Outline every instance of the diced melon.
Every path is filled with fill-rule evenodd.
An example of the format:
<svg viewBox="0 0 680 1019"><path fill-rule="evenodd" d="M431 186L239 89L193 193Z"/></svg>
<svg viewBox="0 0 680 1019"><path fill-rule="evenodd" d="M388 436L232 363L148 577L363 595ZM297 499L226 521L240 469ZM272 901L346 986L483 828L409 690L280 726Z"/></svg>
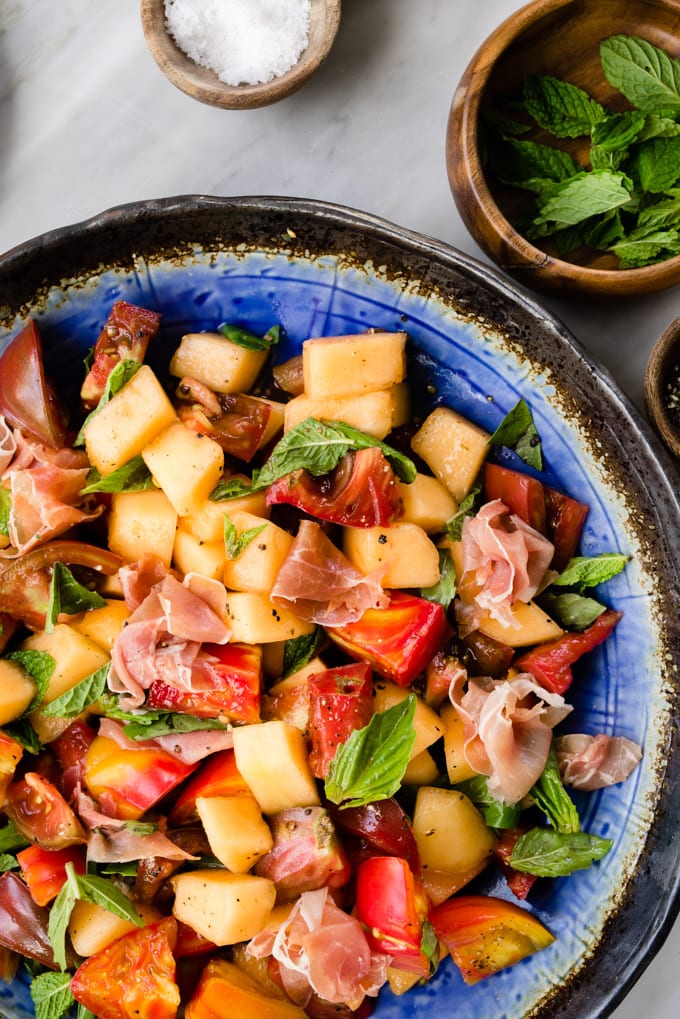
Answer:
<svg viewBox="0 0 680 1019"><path fill-rule="evenodd" d="M422 528L415 524L398 522L386 527L344 527L343 532L343 551L352 564L364 574L385 570L380 582L386 588L425 588L436 584L440 578L439 554L437 548Z"/></svg>
<svg viewBox="0 0 680 1019"><path fill-rule="evenodd" d="M56 623L51 633L42 631L32 635L22 642L21 649L47 652L56 662L44 694L43 703L48 704L109 662L109 656L101 645L66 623Z"/></svg>
<svg viewBox="0 0 680 1019"><path fill-rule="evenodd" d="M173 913L177 919L193 928L198 933L221 947L249 940L262 930L275 903L276 895L275 885L269 879L249 874L236 874L221 869L200 869L178 873L171 880L175 895Z"/></svg>
<svg viewBox="0 0 680 1019"><path fill-rule="evenodd" d="M409 484L397 481L401 493L403 508L401 520L418 525L429 534L441 531L446 523L455 515L459 505L444 485L435 477L419 472L413 482Z"/></svg>
<svg viewBox="0 0 680 1019"><path fill-rule="evenodd" d="M268 356L268 351L252 351L236 344L220 333L205 332L185 334L170 361L170 372L177 377L188 377L198 380L216 392L225 393L245 393L251 389Z"/></svg>
<svg viewBox="0 0 680 1019"><path fill-rule="evenodd" d="M253 793L263 813L270 815L292 807L314 806L320 802L317 787L309 765L307 747L303 734L293 726L277 720L234 728L234 750L238 769Z"/></svg>
<svg viewBox="0 0 680 1019"><path fill-rule="evenodd" d="M494 833L485 823L480 813L471 801L461 791L430 786L424 786L418 789L413 817L413 830L424 871L428 869L456 874L476 868L492 854L496 841Z"/></svg>
<svg viewBox="0 0 680 1019"><path fill-rule="evenodd" d="M515 625L503 625L488 615L483 616L478 627L485 634L502 643L514 648L525 647L555 639L564 633L563 629L543 610L533 601L526 603L515 601L510 610Z"/></svg>
<svg viewBox="0 0 680 1019"><path fill-rule="evenodd" d="M86 451L91 462L104 477L141 454L143 448L176 419L176 414L173 406L151 368L143 364L131 379L96 413L88 420L84 431Z"/></svg>
<svg viewBox="0 0 680 1019"><path fill-rule="evenodd" d="M69 919L68 930L74 951L80 956L87 958L105 949L116 940L126 934L138 929L136 924L113 913L93 902L79 899L75 902ZM150 924L162 918L161 912L155 906L135 903L136 910L145 923Z"/></svg>
<svg viewBox="0 0 680 1019"><path fill-rule="evenodd" d="M227 510L227 514L239 537L245 532L262 528L235 559L225 559L222 579L226 587L232 590L259 593L264 595L269 593L293 542L293 536L281 527L265 519L246 512Z"/></svg>
<svg viewBox="0 0 680 1019"><path fill-rule="evenodd" d="M437 905L449 898L479 875L490 862L489 858L485 858L474 867L462 872L441 871L430 868L423 870L421 878L423 888L432 905Z"/></svg>
<svg viewBox="0 0 680 1019"><path fill-rule="evenodd" d="M176 531L173 554L173 560L176 567L183 574L194 572L221 582L226 559L224 540L208 541L201 540L186 530L180 528Z"/></svg>
<svg viewBox="0 0 680 1019"><path fill-rule="evenodd" d="M242 643L261 644L283 641L313 633L314 624L301 620L290 610L274 604L266 595L253 592L227 592L227 611L231 633L231 640Z"/></svg>
<svg viewBox="0 0 680 1019"><path fill-rule="evenodd" d="M449 408L437 407L426 419L411 441L412 450L425 462L444 485L457 502L461 502L470 491L487 454L489 434L470 421Z"/></svg>
<svg viewBox="0 0 680 1019"><path fill-rule="evenodd" d="M445 734L445 725L440 716L423 701L420 696L416 695L416 707L414 719L414 725L416 732L416 737L410 757L411 761ZM399 686L387 680L381 679L374 684L374 709L376 713L384 711L393 706L404 701L413 691Z"/></svg>
<svg viewBox="0 0 680 1019"><path fill-rule="evenodd" d="M405 345L406 333L371 332L358 335L306 339L302 346L304 385L304 392L311 398L321 398L356 395L377 390L386 389L404 380L406 371Z"/></svg>
<svg viewBox="0 0 680 1019"><path fill-rule="evenodd" d="M135 562L146 554L156 555L166 566L170 566L175 538L177 513L165 494L157 488L141 491L114 493L111 498L111 507L108 517L108 542L110 549L120 555L129 562Z"/></svg>
<svg viewBox="0 0 680 1019"><path fill-rule="evenodd" d="M235 873L245 873L253 868L257 861L271 850L273 843L272 834L262 815L258 802L252 795L200 797L196 798L196 808L214 856L229 870Z"/></svg>
<svg viewBox="0 0 680 1019"><path fill-rule="evenodd" d="M115 639L121 631L130 614L125 602L121 599L108 598L105 606L89 610L71 624L77 631L98 644L106 650L110 652Z"/></svg>
<svg viewBox="0 0 680 1019"><path fill-rule="evenodd" d="M38 692L37 685L28 673L19 662L2 658L0 662L0 725L5 725L20 717L26 710Z"/></svg>
<svg viewBox="0 0 680 1019"><path fill-rule="evenodd" d="M188 515L207 500L223 473L224 455L219 444L207 436L199 434L181 422L176 422L167 428L142 450L142 456L156 483L164 492L172 505L180 516Z"/></svg>
<svg viewBox="0 0 680 1019"><path fill-rule="evenodd" d="M353 396L332 398L324 397L313 398L304 393L290 401L285 407L285 419L284 430L288 432L309 417L327 421L342 421L373 437L382 440L396 427L404 423L408 418L408 404L407 387L402 383L389 388Z"/></svg>
<svg viewBox="0 0 680 1019"><path fill-rule="evenodd" d="M224 529L224 516L243 511L250 513L262 518L268 518L270 511L266 504L266 494L263 490L254 493L223 501L208 499L199 504L188 514L179 518L178 526L194 535L202 541L223 541Z"/></svg>
<svg viewBox="0 0 680 1019"><path fill-rule="evenodd" d="M428 750L423 750L414 758L409 763L404 774L403 779L404 784L417 786L433 784L437 780L439 773L438 768L434 759Z"/></svg>
<svg viewBox="0 0 680 1019"><path fill-rule="evenodd" d="M440 715L446 726L444 737L444 753L449 781L453 786L479 774L468 764L464 752L464 724L454 705L450 702L442 705L440 709Z"/></svg>

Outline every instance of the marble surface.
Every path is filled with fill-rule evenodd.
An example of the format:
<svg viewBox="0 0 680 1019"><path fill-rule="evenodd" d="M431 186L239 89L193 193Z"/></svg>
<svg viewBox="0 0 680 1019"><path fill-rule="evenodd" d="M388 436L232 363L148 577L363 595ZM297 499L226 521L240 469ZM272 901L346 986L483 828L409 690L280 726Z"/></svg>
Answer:
<svg viewBox="0 0 680 1019"><path fill-rule="evenodd" d="M445 128L452 95L467 62L488 33L521 6L514 0L343 0L342 20L336 43L326 63L301 91L274 106L251 111L223 111L200 105L173 87L163 76L146 50L135 0L0 0L0 252L47 230L75 222L122 202L190 193L225 195L270 194L323 199L374 213L407 228L441 239L484 261L459 218L448 187L444 158ZM601 361L634 403L641 409L644 366L655 339L680 312L677 288L646 298L597 303L540 298ZM680 991L680 923L662 949L614 1015L617 1019L675 1019Z"/></svg>

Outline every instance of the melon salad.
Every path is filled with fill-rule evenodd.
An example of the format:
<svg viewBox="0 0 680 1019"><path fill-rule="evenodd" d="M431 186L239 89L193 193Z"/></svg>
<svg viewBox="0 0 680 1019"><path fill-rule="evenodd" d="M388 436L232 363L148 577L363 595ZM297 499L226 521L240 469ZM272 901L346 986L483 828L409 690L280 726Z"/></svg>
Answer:
<svg viewBox="0 0 680 1019"><path fill-rule="evenodd" d="M145 361L161 315L119 300L112 308L91 353L77 407L63 407L45 376L39 329L30 321L0 354L0 610L1 974L9 982L26 962L37 1016L55 1019L75 1007L105 1019L288 1016L369 1015L384 985L397 995L432 977L447 954L469 985L551 944L554 938L531 909L533 883L596 865L612 841L581 829L577 805L585 792L625 780L640 760L641 748L623 736L559 731L584 656L610 636L622 614L600 602L594 589L625 568L626 558L614 550L591 558L578 553L588 506L541 480L541 446L529 406L520 400L491 435L450 407L438 405L422 420L412 417L405 332L306 339L299 356L277 364L278 327L261 336L235 323L184 336L169 360L170 386ZM490 896L482 872L499 872Z"/></svg>

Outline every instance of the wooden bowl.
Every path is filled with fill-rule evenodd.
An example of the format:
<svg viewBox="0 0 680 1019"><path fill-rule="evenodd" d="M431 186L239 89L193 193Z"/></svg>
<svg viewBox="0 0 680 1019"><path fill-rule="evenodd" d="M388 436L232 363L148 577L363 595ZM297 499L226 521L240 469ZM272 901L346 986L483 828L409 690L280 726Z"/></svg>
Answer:
<svg viewBox="0 0 680 1019"><path fill-rule="evenodd" d="M228 85L221 81L215 72L194 62L176 44L166 27L164 0L141 0L141 14L142 26L148 48L157 64L172 84L193 98L205 104L228 109L245 109L265 106L281 100L301 87L319 67L329 53L338 29L341 10L341 0L311 0L309 42L296 64L287 72L264 84Z"/></svg>
<svg viewBox="0 0 680 1019"><path fill-rule="evenodd" d="M644 397L647 414L652 424L665 445L674 456L680 459L680 316L668 326L653 348L646 367L644 383Z"/></svg>
<svg viewBox="0 0 680 1019"><path fill-rule="evenodd" d="M592 251L571 262L559 256L553 247L540 248L517 232L510 221L524 195L516 189L503 189L485 177L480 150L479 121L481 111L495 109L510 96L520 93L527 73L548 74L581 86L608 109L627 102L604 78L599 59L599 42L614 34L639 35L675 57L680 57L680 0L534 0L500 25L483 43L466 69L454 95L448 121L446 155L449 182L462 219L479 245L501 268L537 290L560 294L582 294L594 296L637 295L660 290L680 282L680 256L637 269L618 269L614 255Z"/></svg>

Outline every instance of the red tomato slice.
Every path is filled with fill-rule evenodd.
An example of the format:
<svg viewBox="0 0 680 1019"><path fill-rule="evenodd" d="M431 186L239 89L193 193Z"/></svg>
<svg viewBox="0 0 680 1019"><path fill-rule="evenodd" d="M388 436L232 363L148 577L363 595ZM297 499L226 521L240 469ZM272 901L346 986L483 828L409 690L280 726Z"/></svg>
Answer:
<svg viewBox="0 0 680 1019"><path fill-rule="evenodd" d="M9 786L4 807L5 811L17 829L26 839L47 849L56 850L87 842L86 834L75 814L59 791L52 783L36 772L26 772L24 776Z"/></svg>
<svg viewBox="0 0 680 1019"><path fill-rule="evenodd" d="M401 514L402 504L399 488L391 466L378 448L369 448L347 454L331 474L316 479L305 470L294 471L273 483L267 491L266 499L267 505L290 504L317 518L342 525L359 527L386 526Z"/></svg>
<svg viewBox="0 0 680 1019"><path fill-rule="evenodd" d="M121 360L133 360L141 363L144 359L149 342L157 332L161 316L157 313L123 301L116 301L113 306L92 351L92 365L81 387L81 398L85 407L89 409L95 408L104 392L109 375Z"/></svg>
<svg viewBox="0 0 680 1019"><path fill-rule="evenodd" d="M310 767L316 778L325 778L329 767L339 745L345 742L354 730L362 728L368 724L373 713L372 671L369 664L364 662L330 669L314 674L308 678L310 702L310 731L312 748L309 758Z"/></svg>
<svg viewBox="0 0 680 1019"><path fill-rule="evenodd" d="M549 946L555 939L539 920L517 905L494 897L469 895L452 898L434 908L429 916L436 935L448 948L466 983L473 984L537 951Z"/></svg>
<svg viewBox="0 0 680 1019"><path fill-rule="evenodd" d="M514 665L521 671L529 672L548 690L562 695L570 687L573 677L571 666L583 655L607 639L622 617L624 613L607 608L583 633L567 633L560 637L540 645L520 656Z"/></svg>
<svg viewBox="0 0 680 1019"><path fill-rule="evenodd" d="M328 630L328 635L353 658L366 661L381 675L404 687L409 686L423 670L451 634L445 611L441 605L402 591L392 591L386 608L370 608L355 622Z"/></svg>
<svg viewBox="0 0 680 1019"><path fill-rule="evenodd" d="M542 534L546 534L546 504L545 487L540 481L526 474L495 464L487 463L484 468L484 491L488 501L499 499L507 506L509 510Z"/></svg>
<svg viewBox="0 0 680 1019"><path fill-rule="evenodd" d="M48 934L49 910L36 904L22 878L15 872L7 871L0 875L0 945L10 949L51 969L57 969L54 959L53 949ZM68 969L77 964L77 958L69 942L67 942L66 951Z"/></svg>
<svg viewBox="0 0 680 1019"><path fill-rule="evenodd" d="M23 748L17 741L0 730L0 802L4 802L7 789L13 779L17 766L23 755Z"/></svg>
<svg viewBox="0 0 680 1019"><path fill-rule="evenodd" d="M198 823L199 817L196 807L196 798L201 797L252 795L250 788L242 777L237 767L233 749L227 749L211 755L191 778L183 789L173 806L169 816L170 825L184 825Z"/></svg>
<svg viewBox="0 0 680 1019"><path fill-rule="evenodd" d="M470 675L488 676L492 678L502 678L509 668L515 653L513 648L485 634L479 630L474 630L461 639L468 654L468 671Z"/></svg>
<svg viewBox="0 0 680 1019"><path fill-rule="evenodd" d="M239 723L255 723L260 721L260 705L262 681L262 656L259 647L244 644L231 643L223 645L203 644L202 652L216 660L211 669L213 674L211 687L204 690L186 691L173 687L160 680L154 681L150 686L147 697L147 707L154 709L162 709L191 714L203 718L217 718L223 716L229 721Z"/></svg>
<svg viewBox="0 0 680 1019"><path fill-rule="evenodd" d="M100 1019L176 1019L180 996L176 981L176 966L173 952L177 939L177 921L169 917L122 936L106 948L90 957L80 965L71 981L71 990L76 1000Z"/></svg>
<svg viewBox="0 0 680 1019"><path fill-rule="evenodd" d="M16 336L9 342L0 355L0 411L13 425L54 449L60 449L64 446L66 418L58 403L56 395L46 380L44 372L42 342L35 322L30 320Z"/></svg>
<svg viewBox="0 0 680 1019"><path fill-rule="evenodd" d="M362 862L357 869L356 880L356 915L364 927L368 941L373 949L393 956L393 964L401 968L427 976L431 973L431 962L422 951L423 931L424 923L428 917L429 904L424 893L405 860L392 856L376 856Z"/></svg>
<svg viewBox="0 0 680 1019"><path fill-rule="evenodd" d="M55 898L66 880L65 868L67 863L72 863L77 874L85 874L87 868L85 846L73 846L58 850L50 850L37 846L31 846L15 854L23 877L36 904L44 907Z"/></svg>

